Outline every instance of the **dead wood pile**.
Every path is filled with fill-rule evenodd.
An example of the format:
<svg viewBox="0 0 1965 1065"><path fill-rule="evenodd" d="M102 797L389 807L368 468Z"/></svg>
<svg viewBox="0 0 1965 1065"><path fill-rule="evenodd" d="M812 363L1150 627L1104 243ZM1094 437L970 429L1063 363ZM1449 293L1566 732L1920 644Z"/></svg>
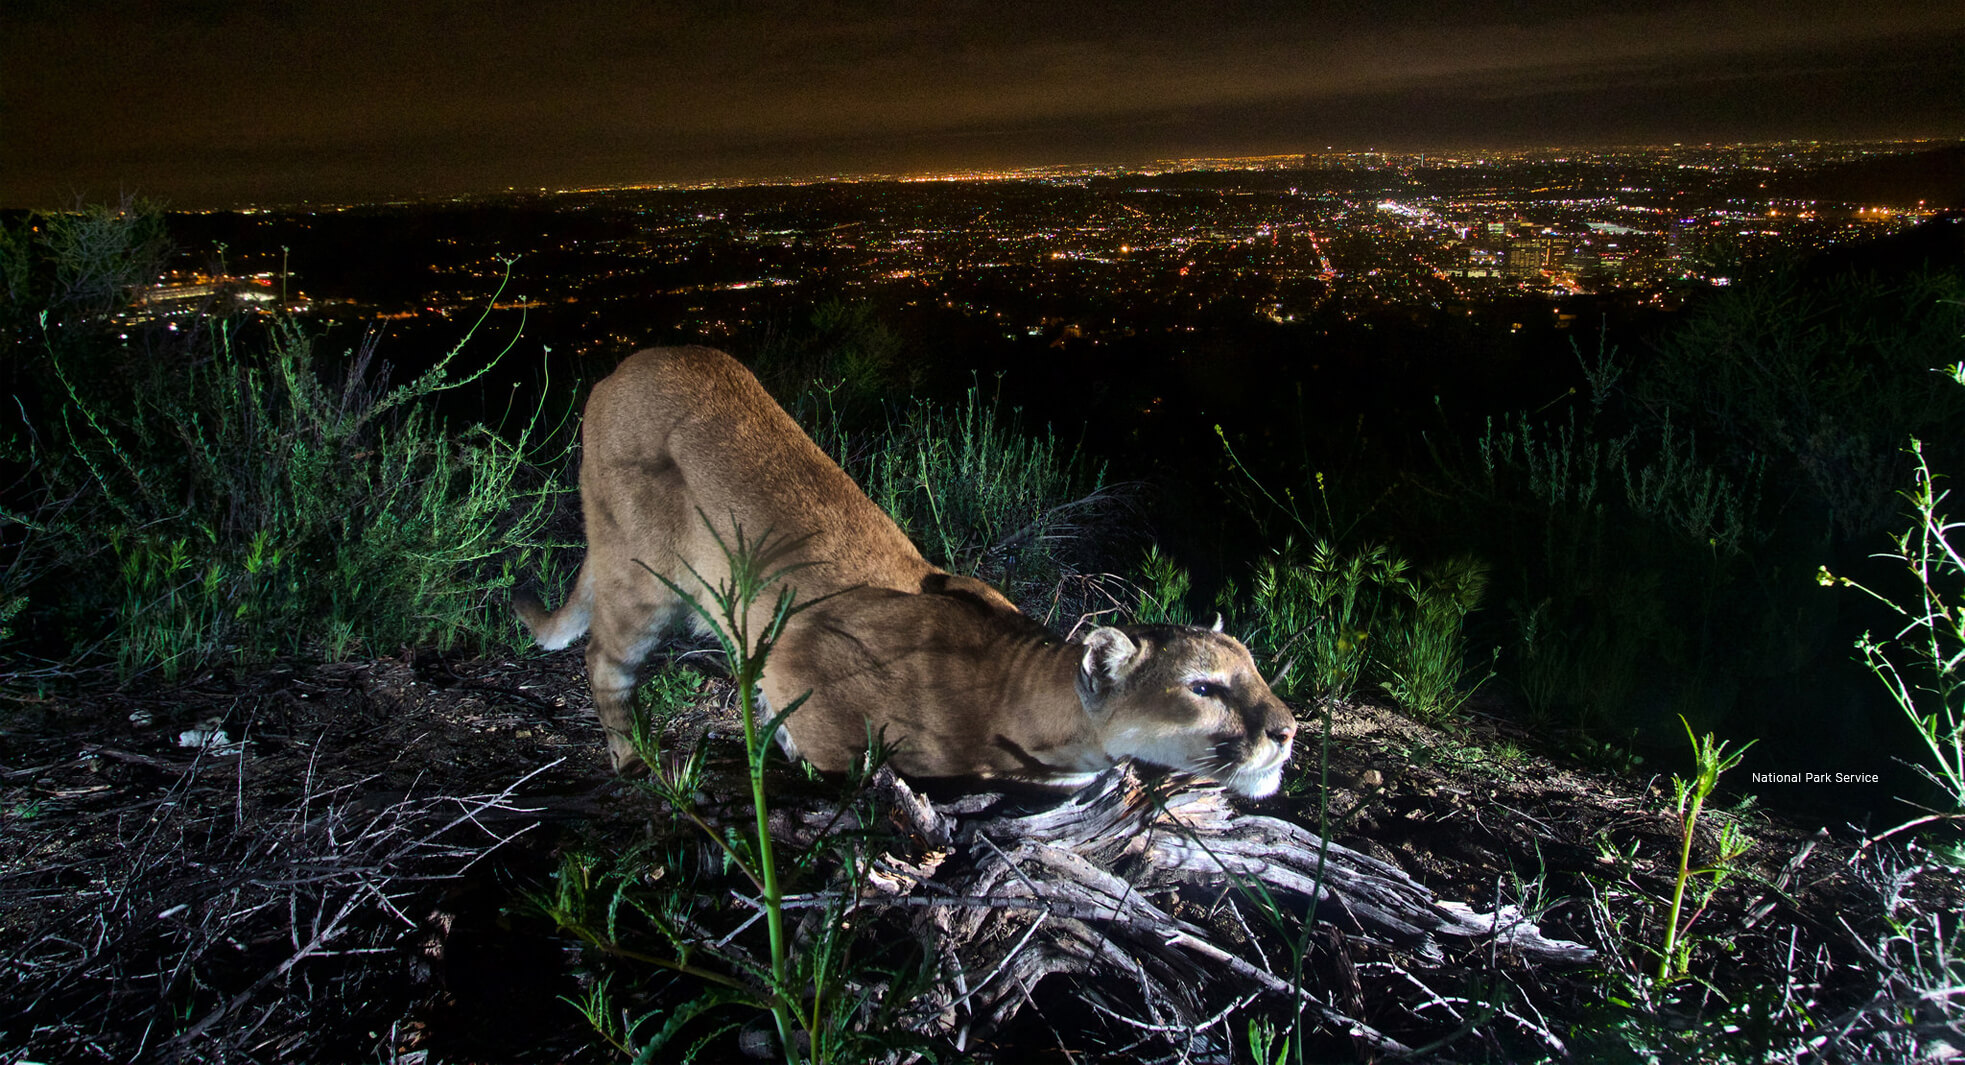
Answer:
<svg viewBox="0 0 1965 1065"><path fill-rule="evenodd" d="M1458 1024L1467 1002L1430 990L1452 954L1493 964L1584 963L1595 953L1581 944L1546 937L1519 905L1500 905L1488 913L1438 897L1395 866L1332 842L1288 821L1238 811L1218 787L1183 780L1149 784L1125 766L1107 772L1065 801L1034 812L1002 815L997 796L972 796L950 803L931 802L885 769L874 780L877 805L899 837L859 870L855 907L907 912L908 928L939 967L939 980L909 1006L917 1030L967 1044L1001 1030L1030 1002L1037 983L1055 973L1074 980L1073 995L1117 1026L1186 1054L1228 1047L1227 1016L1260 996L1299 997L1307 1016L1370 1054L1398 1054L1406 1048L1366 1019L1405 1011L1435 1027ZM774 835L796 846L814 846L838 821L837 808L787 806L774 812ZM1314 967L1292 984L1295 951L1314 946L1328 955L1337 986L1319 986ZM1562 1042L1539 1021L1503 1012L1504 1019L1559 1054ZM1406 1001L1366 1005L1367 985ZM817 908L817 896L788 901Z"/></svg>

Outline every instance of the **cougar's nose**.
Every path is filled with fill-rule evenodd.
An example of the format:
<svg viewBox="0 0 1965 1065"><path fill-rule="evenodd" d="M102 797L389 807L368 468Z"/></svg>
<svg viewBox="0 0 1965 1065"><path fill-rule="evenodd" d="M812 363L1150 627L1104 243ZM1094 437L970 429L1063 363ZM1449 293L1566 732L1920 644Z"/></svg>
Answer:
<svg viewBox="0 0 1965 1065"><path fill-rule="evenodd" d="M1291 742L1297 730L1297 724L1293 719L1285 723L1273 724L1266 730L1266 734L1270 740L1279 746L1285 745Z"/></svg>

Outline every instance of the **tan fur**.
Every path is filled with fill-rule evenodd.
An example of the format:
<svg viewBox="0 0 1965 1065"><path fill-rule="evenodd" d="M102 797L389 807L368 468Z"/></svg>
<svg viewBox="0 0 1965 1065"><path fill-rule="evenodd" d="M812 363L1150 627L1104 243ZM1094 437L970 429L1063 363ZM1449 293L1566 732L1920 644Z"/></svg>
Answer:
<svg viewBox="0 0 1965 1065"><path fill-rule="evenodd" d="M870 730L896 746L895 768L917 779L1002 779L1068 785L1128 757L1210 776L1247 795L1274 792L1296 728L1292 714L1268 689L1242 645L1212 629L1167 626L1094 630L1082 644L1067 643L1018 612L998 591L977 580L949 575L926 562L895 524L795 424L740 364L711 348L676 348L637 352L595 388L586 408L581 488L589 551L566 603L551 613L529 595L514 601L519 615L543 647L561 647L588 631L587 664L595 701L617 769L632 765L630 697L636 668L664 630L694 620L687 607L642 564L704 599L697 576L713 585L728 577L726 561L703 518L728 542L735 528L797 545L779 564L806 563L786 580L810 609L794 617L767 664L762 691L772 707L804 696L779 738L822 771L843 772L864 754Z"/></svg>

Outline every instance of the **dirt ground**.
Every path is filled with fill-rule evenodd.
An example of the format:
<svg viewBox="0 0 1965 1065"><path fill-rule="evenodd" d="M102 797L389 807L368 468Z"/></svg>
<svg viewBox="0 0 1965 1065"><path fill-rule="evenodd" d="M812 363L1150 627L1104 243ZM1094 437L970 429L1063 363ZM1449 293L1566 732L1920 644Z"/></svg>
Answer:
<svg viewBox="0 0 1965 1065"><path fill-rule="evenodd" d="M591 973L580 948L525 901L549 880L563 848L646 834L652 802L609 772L577 651L512 661L412 657L207 674L183 683L86 694L13 695L0 713L0 1063L161 1060L465 1062L613 1060L570 1003ZM1655 934L1641 919L1612 931L1591 915L1590 898L1664 898L1677 859L1678 831L1668 783L1636 783L1534 754L1520 731L1478 714L1448 734L1412 723L1384 707L1344 708L1331 727L1328 809L1332 839L1401 867L1440 896L1483 908L1539 891L1545 932L1600 947ZM1731 819L1752 838L1741 872L1699 920L1733 950L1712 963L1715 984L1754 982L1775 939L1818 954L1822 1001L1863 994L1861 942L1881 921L1876 882L1895 871L1879 849L1857 858L1853 828L1760 811L1726 815L1724 797L1702 831L1697 855L1711 855L1717 825ZM1539 992L1562 1030L1604 997L1601 971L1548 974ZM1296 761L1312 767L1307 784L1259 804L1263 812L1317 827L1317 729L1305 728ZM1957 914L1961 887L1952 873L1927 869L1899 879L1899 891L1934 912ZM675 730L728 748L734 727L725 705L683 714ZM1097 1059L1097 1048L1025 1047L1035 1057Z"/></svg>

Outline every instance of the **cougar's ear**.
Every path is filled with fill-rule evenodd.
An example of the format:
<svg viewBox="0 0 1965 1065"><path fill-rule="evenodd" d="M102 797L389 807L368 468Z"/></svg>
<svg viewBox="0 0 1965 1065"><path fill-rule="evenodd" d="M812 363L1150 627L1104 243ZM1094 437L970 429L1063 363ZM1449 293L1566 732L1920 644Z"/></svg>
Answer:
<svg viewBox="0 0 1965 1065"><path fill-rule="evenodd" d="M1217 612L1211 627L1211 631L1218 634L1224 632L1224 619L1221 613Z"/></svg>
<svg viewBox="0 0 1965 1065"><path fill-rule="evenodd" d="M1141 656L1141 649L1126 633L1112 627L1100 627L1092 631L1084 640L1084 653L1078 678L1078 687L1082 699L1091 702L1103 697L1137 665Z"/></svg>

